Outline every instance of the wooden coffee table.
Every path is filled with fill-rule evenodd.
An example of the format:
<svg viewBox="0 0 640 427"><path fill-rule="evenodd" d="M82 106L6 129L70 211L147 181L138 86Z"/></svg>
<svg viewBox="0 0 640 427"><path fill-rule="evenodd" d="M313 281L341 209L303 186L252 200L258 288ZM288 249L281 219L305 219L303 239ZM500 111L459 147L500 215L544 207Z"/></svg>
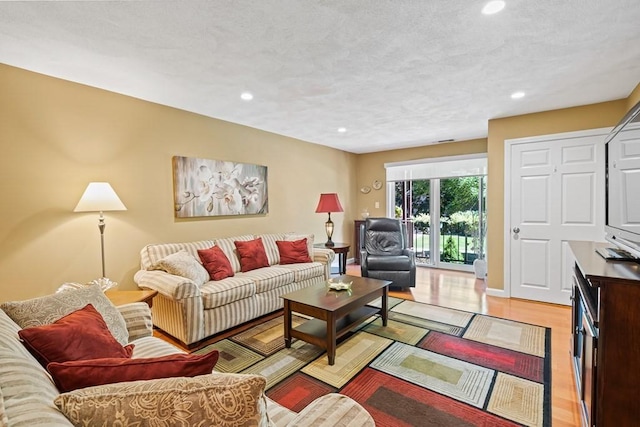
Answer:
<svg viewBox="0 0 640 427"><path fill-rule="evenodd" d="M323 348L327 351L329 365L334 365L337 339L374 314L381 314L383 326L387 326L388 310L388 287L393 282L382 280L344 275L332 279L335 281L353 282L351 291L335 291L328 288L326 283L319 284L283 295L284 303L284 331L285 347L290 348L293 337ZM296 328L292 328L292 311L314 317ZM380 308L365 305L379 297L383 300Z"/></svg>

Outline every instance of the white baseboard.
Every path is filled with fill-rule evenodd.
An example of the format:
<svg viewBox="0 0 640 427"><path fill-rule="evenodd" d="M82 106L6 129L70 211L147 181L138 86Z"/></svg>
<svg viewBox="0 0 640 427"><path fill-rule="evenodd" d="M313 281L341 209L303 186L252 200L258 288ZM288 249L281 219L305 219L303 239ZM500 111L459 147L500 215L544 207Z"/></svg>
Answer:
<svg viewBox="0 0 640 427"><path fill-rule="evenodd" d="M491 296L493 296L503 298L510 298L509 292L505 291L504 289L486 288L486 295Z"/></svg>

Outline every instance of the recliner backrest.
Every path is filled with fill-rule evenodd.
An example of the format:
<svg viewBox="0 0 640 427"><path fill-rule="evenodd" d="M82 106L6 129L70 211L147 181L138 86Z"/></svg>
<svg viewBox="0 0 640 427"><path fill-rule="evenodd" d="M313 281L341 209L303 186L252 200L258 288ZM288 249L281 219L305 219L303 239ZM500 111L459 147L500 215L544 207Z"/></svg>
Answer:
<svg viewBox="0 0 640 427"><path fill-rule="evenodd" d="M375 255L401 255L406 246L404 236L403 226L401 221L397 219L385 218L368 218L365 224L364 243L364 247L368 254Z"/></svg>

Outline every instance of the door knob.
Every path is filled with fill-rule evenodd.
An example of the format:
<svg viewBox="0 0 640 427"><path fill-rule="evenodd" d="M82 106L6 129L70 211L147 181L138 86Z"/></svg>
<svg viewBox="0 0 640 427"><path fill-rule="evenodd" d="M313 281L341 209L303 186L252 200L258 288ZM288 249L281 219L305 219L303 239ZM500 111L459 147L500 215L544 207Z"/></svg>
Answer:
<svg viewBox="0 0 640 427"><path fill-rule="evenodd" d="M520 231L521 230L517 227L514 227L513 230L514 234L518 234Z"/></svg>

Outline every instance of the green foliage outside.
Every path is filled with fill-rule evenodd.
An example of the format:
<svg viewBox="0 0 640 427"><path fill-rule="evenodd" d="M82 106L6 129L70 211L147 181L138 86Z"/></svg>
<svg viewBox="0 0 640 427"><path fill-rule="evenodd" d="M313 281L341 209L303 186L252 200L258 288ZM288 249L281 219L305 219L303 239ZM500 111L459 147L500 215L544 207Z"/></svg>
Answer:
<svg viewBox="0 0 640 427"><path fill-rule="evenodd" d="M482 254L482 239L479 232L479 193L481 176L440 179L440 207L441 211L440 224L442 259L446 260L466 262L464 252ZM396 217L412 221L414 229L414 241L416 250L429 250L428 240L431 229L430 203L431 189L429 180L418 180L414 181L396 182L396 206L395 211ZM482 220L486 223L484 214Z"/></svg>
<svg viewBox="0 0 640 427"><path fill-rule="evenodd" d="M458 248L453 239L452 236L448 236L445 242L442 252L442 258L445 260L457 260L459 255Z"/></svg>

